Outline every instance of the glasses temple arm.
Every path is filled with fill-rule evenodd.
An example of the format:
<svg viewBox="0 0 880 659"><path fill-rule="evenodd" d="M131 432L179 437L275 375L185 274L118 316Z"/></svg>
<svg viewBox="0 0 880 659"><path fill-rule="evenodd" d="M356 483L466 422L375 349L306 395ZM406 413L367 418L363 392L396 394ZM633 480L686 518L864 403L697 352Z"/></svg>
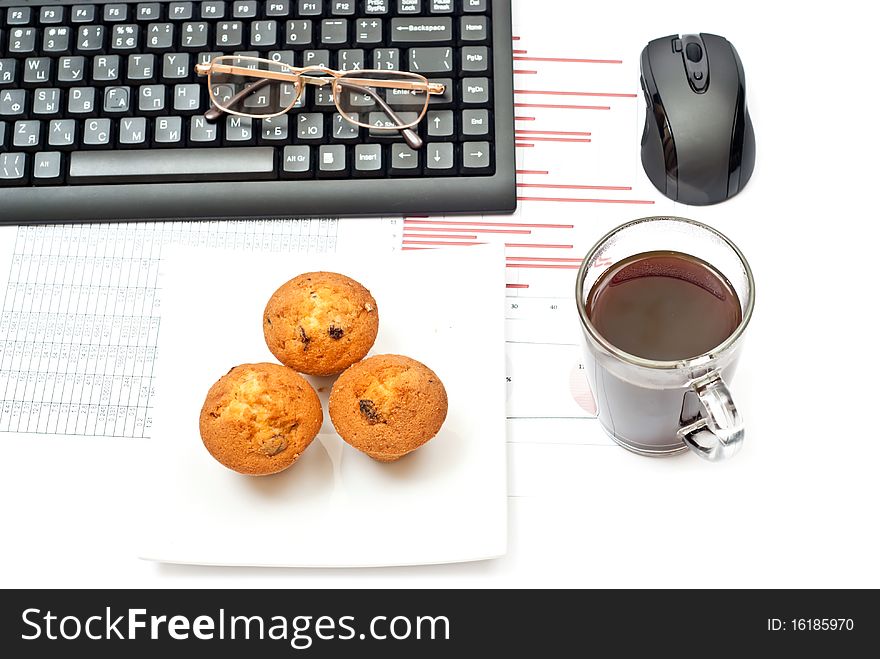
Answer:
<svg viewBox="0 0 880 659"><path fill-rule="evenodd" d="M381 97L365 87L345 81L341 79L337 79L337 84L343 85L367 95L373 97L392 121L397 124L399 131L410 148L417 150L423 146L423 141L411 127L404 127L406 124L399 116Z"/></svg>
<svg viewBox="0 0 880 659"><path fill-rule="evenodd" d="M213 105L204 114L205 119L212 122L218 120L222 113L229 108L233 107L252 94L255 93L271 82L268 78L261 78L256 82L246 87L229 99L224 106L220 106L212 97Z"/></svg>

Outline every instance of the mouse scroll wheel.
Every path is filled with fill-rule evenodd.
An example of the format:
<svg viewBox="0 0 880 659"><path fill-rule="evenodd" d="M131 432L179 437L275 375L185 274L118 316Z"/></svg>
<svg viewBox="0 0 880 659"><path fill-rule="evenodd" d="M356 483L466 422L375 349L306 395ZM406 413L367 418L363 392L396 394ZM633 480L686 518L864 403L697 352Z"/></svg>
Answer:
<svg viewBox="0 0 880 659"><path fill-rule="evenodd" d="M703 53L701 46L697 43L692 42L687 44L685 51L687 59L695 63L699 62L702 59Z"/></svg>

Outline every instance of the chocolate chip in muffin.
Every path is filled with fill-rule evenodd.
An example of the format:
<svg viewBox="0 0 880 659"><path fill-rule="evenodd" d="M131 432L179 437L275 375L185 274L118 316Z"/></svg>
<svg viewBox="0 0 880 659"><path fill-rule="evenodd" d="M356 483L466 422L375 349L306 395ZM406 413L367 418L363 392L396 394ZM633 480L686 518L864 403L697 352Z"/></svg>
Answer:
<svg viewBox="0 0 880 659"><path fill-rule="evenodd" d="M339 340L344 334L343 329L335 326L334 325L330 325L328 333L331 338L335 340Z"/></svg>
<svg viewBox="0 0 880 659"><path fill-rule="evenodd" d="M303 350L307 352L311 339L307 335L303 327L299 326L301 340L303 344Z"/></svg>
<svg viewBox="0 0 880 659"><path fill-rule="evenodd" d="M371 425L373 425L382 421L373 401L365 399L361 399L359 402L359 408L361 413Z"/></svg>

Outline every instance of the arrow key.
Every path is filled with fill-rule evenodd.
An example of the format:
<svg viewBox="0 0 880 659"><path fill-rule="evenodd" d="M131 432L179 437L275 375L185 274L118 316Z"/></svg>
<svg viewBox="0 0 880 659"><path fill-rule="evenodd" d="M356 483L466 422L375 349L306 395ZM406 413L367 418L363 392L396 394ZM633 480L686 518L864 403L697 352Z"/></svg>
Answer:
<svg viewBox="0 0 880 659"><path fill-rule="evenodd" d="M419 166L419 153L403 143L396 143L391 145L391 174L401 176L413 176L418 172Z"/></svg>
<svg viewBox="0 0 880 659"><path fill-rule="evenodd" d="M463 171L468 174L487 173L491 172L492 159L491 156L491 144L485 142L470 142L462 144L462 159Z"/></svg>
<svg viewBox="0 0 880 659"><path fill-rule="evenodd" d="M453 135L453 112L450 110L444 110L442 111L429 111L427 117L428 137L449 137Z"/></svg>
<svg viewBox="0 0 880 659"><path fill-rule="evenodd" d="M444 174L449 174L454 173L454 145L451 143L431 143L426 146L426 165L429 170L435 173Z"/></svg>

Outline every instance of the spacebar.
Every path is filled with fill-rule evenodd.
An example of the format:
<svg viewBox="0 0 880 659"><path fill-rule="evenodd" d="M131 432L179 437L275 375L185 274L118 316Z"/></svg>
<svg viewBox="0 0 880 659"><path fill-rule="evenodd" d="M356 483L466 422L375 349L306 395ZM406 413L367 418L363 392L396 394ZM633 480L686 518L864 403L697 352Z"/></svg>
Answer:
<svg viewBox="0 0 880 659"><path fill-rule="evenodd" d="M164 150L79 151L71 154L68 182L73 183L132 183L267 179L275 177L274 147L242 147L238 148L211 148Z"/></svg>

